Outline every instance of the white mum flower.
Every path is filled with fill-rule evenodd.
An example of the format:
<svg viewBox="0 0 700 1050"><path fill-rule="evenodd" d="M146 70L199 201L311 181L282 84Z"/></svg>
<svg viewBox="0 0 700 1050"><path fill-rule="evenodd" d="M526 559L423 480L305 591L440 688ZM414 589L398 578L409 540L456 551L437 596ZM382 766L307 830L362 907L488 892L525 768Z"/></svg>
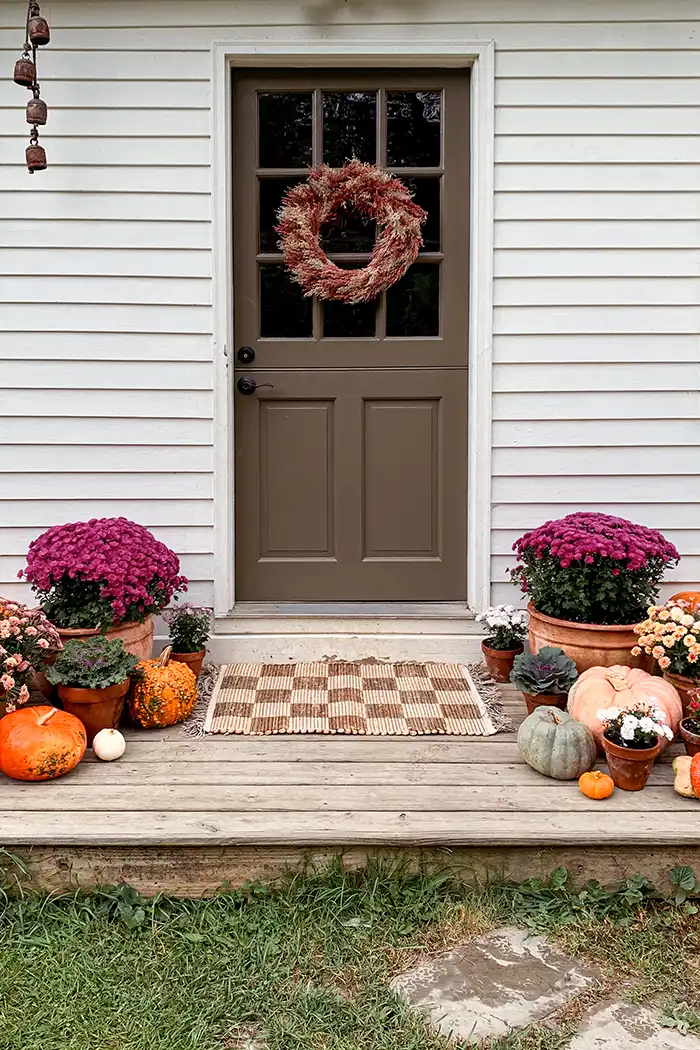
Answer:
<svg viewBox="0 0 700 1050"><path fill-rule="evenodd" d="M654 722L651 717L646 716L640 720L639 725L641 732L648 734L658 733L662 727L660 727L658 723Z"/></svg>
<svg viewBox="0 0 700 1050"><path fill-rule="evenodd" d="M660 727L664 735L669 741L673 741L674 737L674 733L670 726L664 725Z"/></svg>

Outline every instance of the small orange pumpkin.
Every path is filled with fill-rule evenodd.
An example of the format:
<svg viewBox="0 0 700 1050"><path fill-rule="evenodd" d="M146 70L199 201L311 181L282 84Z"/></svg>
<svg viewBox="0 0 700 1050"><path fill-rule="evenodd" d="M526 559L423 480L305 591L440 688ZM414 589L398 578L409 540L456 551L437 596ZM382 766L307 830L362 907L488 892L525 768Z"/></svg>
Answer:
<svg viewBox="0 0 700 1050"><path fill-rule="evenodd" d="M135 681L128 702L129 712L133 721L145 728L157 728L169 726L184 721L192 712L197 702L197 680L191 669L185 663L170 661L172 647L166 647L159 658L140 662L136 668L141 671L141 677Z"/></svg>
<svg viewBox="0 0 700 1050"><path fill-rule="evenodd" d="M700 591L687 591L683 592L679 592L671 596L671 600L676 601L683 601L689 604L689 611L694 612L700 608Z"/></svg>
<svg viewBox="0 0 700 1050"><path fill-rule="evenodd" d="M29 781L37 781L53 779L69 772L78 765L85 753L87 742L85 728L78 718L68 713L49 706L36 706L18 710L5 716L0 722L0 770L6 775L14 779Z"/></svg>
<svg viewBox="0 0 700 1050"><path fill-rule="evenodd" d="M602 800L611 796L614 790L614 783L611 777L598 769L582 774L578 782L579 788L586 797L597 800Z"/></svg>
<svg viewBox="0 0 700 1050"><path fill-rule="evenodd" d="M693 756L690 765L690 782L696 796L700 798L700 753Z"/></svg>

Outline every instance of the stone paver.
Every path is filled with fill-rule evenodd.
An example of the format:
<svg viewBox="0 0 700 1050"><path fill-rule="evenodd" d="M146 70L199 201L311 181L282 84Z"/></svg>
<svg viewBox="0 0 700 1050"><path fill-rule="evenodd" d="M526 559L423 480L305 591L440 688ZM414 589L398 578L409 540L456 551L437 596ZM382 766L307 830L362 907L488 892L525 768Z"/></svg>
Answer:
<svg viewBox="0 0 700 1050"><path fill-rule="evenodd" d="M426 1014L441 1033L464 1039L478 1039L503 1035L541 1019L564 1006L570 998L593 985L599 976L596 970L569 957L549 944L544 937L528 935L526 931L506 927L421 963L412 970L394 979L391 986L412 1006Z"/></svg>
<svg viewBox="0 0 700 1050"><path fill-rule="evenodd" d="M577 1035L570 1044L569 1050L700 1050L700 1038L691 1034L684 1036L675 1030L661 1027L656 1020L655 1014L644 1007L624 1002L610 1002L594 1008L584 1016Z"/></svg>

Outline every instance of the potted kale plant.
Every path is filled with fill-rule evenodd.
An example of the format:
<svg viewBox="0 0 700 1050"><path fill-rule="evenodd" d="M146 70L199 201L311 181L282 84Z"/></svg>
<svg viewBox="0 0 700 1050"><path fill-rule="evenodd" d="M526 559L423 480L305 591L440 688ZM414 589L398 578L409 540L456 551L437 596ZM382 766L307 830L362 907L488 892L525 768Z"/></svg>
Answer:
<svg viewBox="0 0 700 1050"><path fill-rule="evenodd" d="M94 736L103 729L117 728L132 676L136 676L137 656L127 653L120 639L109 640L106 636L98 636L84 641L73 639L58 654L54 663L45 670L49 681L58 687L57 691L65 710L74 715L83 723L87 734L87 744L91 747Z"/></svg>
<svg viewBox="0 0 700 1050"><path fill-rule="evenodd" d="M568 691L579 676L575 664L561 649L546 646L536 653L524 653L516 657L510 679L521 691L525 700L529 715L539 706L551 706L566 710Z"/></svg>

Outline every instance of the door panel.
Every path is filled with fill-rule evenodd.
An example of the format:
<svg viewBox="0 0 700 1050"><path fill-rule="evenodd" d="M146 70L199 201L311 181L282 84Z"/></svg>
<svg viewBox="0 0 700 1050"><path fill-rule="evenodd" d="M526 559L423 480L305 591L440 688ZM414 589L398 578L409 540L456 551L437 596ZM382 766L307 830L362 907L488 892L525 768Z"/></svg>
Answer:
<svg viewBox="0 0 700 1050"><path fill-rule="evenodd" d="M254 361L236 358L234 381L252 377L259 389L235 396L236 486L236 591L238 600L301 601L461 600L466 598L466 527L469 135L467 71L340 70L250 71L234 75L234 280L235 348L253 347ZM428 214L420 256L401 281L372 303L352 305L306 299L285 268L274 231L280 202L287 189L305 178L312 163L340 165L353 156L378 164L402 177ZM373 224L347 208L321 236L327 255L341 267L366 266L377 234Z"/></svg>

